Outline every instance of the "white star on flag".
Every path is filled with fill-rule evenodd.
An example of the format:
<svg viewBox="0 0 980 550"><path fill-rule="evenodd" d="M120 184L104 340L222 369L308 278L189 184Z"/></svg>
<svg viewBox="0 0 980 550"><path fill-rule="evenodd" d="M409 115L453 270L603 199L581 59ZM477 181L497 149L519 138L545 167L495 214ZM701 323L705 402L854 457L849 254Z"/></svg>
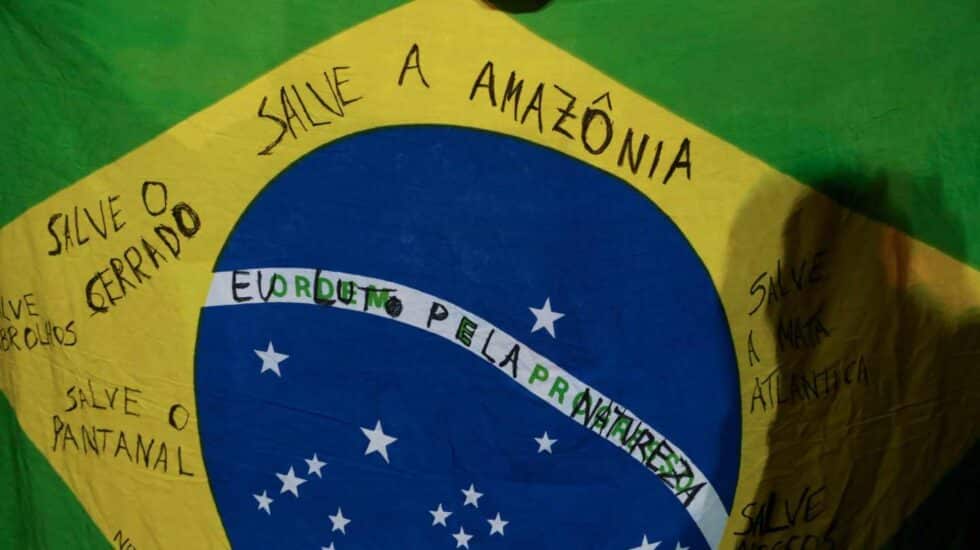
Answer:
<svg viewBox="0 0 980 550"><path fill-rule="evenodd" d="M447 526L446 520L453 512L444 510L440 502L436 510L432 510L428 512L433 516L433 526L438 525Z"/></svg>
<svg viewBox="0 0 980 550"><path fill-rule="evenodd" d="M321 547L321 550L335 550L334 544L332 542L329 546L325 547Z"/></svg>
<svg viewBox="0 0 980 550"><path fill-rule="evenodd" d="M543 328L555 339L555 333L554 322L565 316L564 314L552 311L549 296L541 308L529 308L535 317L535 322L531 330L532 333Z"/></svg>
<svg viewBox="0 0 980 550"><path fill-rule="evenodd" d="M478 508L478 499L482 497L484 493L480 493L476 491L474 486L471 482L469 489L460 491L465 495L464 506L472 504L474 507Z"/></svg>
<svg viewBox="0 0 980 550"><path fill-rule="evenodd" d="M256 355L262 359L262 366L260 374L269 371L273 371L277 376L281 377L281 373L279 367L279 363L289 358L289 355L283 354L276 352L271 341L269 341L266 351L257 350L253 350Z"/></svg>
<svg viewBox="0 0 980 550"><path fill-rule="evenodd" d="M546 452L550 454L552 453L552 448L553 444L557 442L557 439L553 439L549 438L548 433L545 431L542 437L533 439L538 443L538 453Z"/></svg>
<svg viewBox="0 0 980 550"><path fill-rule="evenodd" d="M271 515L270 504L275 500L267 496L267 491L264 490L261 495L255 494L251 495L258 501L258 507L257 509L266 511L267 515Z"/></svg>
<svg viewBox="0 0 980 550"><path fill-rule="evenodd" d="M295 475L293 467L290 467L287 474L281 474L277 473L275 474L283 484L280 493L290 492L294 494L294 496L299 497L298 490L299 486L306 482L306 480Z"/></svg>
<svg viewBox="0 0 980 550"><path fill-rule="evenodd" d="M490 535L497 533L504 537L504 528L509 522L502 519L499 511L494 519L487 520L491 526Z"/></svg>
<svg viewBox="0 0 980 550"><path fill-rule="evenodd" d="M342 511L339 506L338 509L337 514L328 516L332 524L332 528L331 532L336 531L340 531L346 535L345 526L351 522L351 520L344 517Z"/></svg>
<svg viewBox="0 0 980 550"><path fill-rule="evenodd" d="M474 536L466 534L462 526L461 525L458 533L451 535L457 542L456 548L463 547L469 549L468 543Z"/></svg>
<svg viewBox="0 0 980 550"><path fill-rule="evenodd" d="M631 550L654 550L662 543L659 541L652 543L649 542L646 535L644 533L643 538L641 545L630 549Z"/></svg>
<svg viewBox="0 0 980 550"><path fill-rule="evenodd" d="M397 438L389 436L383 432L381 421L379 418L374 429L361 428L364 435L368 438L369 442L368 446L364 454L368 455L374 452L378 453L382 456L386 463L390 463L387 450L387 446L397 441Z"/></svg>
<svg viewBox="0 0 980 550"><path fill-rule="evenodd" d="M326 464L326 463L319 460L315 452L312 459L304 459L308 466L309 470L307 475L315 474L322 479L321 470Z"/></svg>

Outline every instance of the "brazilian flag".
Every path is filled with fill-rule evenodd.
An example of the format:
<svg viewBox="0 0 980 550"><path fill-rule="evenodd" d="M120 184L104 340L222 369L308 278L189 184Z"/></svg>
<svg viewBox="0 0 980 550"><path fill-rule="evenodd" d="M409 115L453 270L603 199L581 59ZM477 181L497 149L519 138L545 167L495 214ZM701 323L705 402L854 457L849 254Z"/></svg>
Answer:
<svg viewBox="0 0 980 550"><path fill-rule="evenodd" d="M973 2L771 2L368 0L357 2L111 2L12 2L0 9L4 113L0 197L0 548L273 548L796 549L977 547L980 411L980 184L980 12Z"/></svg>

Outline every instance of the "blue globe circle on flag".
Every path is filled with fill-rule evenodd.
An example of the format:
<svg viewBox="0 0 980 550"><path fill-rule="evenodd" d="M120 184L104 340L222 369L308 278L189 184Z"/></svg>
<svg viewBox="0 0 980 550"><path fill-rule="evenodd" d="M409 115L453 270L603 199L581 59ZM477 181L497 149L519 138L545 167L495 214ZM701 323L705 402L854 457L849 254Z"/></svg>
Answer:
<svg viewBox="0 0 980 550"><path fill-rule="evenodd" d="M442 335L397 321L400 303L348 288L349 308L260 301L202 309L196 353L197 408L207 475L227 534L233 548L591 548L706 548L709 544L687 508L657 473L554 405L567 389L540 369L518 380L486 346L479 328L456 322ZM418 291L521 343L648 423L695 464L729 511L733 499L739 464L741 419L736 364L730 332L717 292L699 256L670 219L637 190L609 174L553 150L507 136L457 127L405 126L360 133L326 145L292 164L258 195L232 230L214 272L310 268L374 278ZM275 295L310 293L298 280L282 278ZM333 298L343 297L343 283L324 286Z"/></svg>

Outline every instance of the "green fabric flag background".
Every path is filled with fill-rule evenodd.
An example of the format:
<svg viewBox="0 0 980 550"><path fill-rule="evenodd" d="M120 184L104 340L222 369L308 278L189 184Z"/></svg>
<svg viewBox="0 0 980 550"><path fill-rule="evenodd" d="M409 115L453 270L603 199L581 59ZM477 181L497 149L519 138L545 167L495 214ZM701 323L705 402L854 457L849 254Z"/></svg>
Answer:
<svg viewBox="0 0 980 550"><path fill-rule="evenodd" d="M554 0L538 10L510 14L520 25L665 108L856 211L896 227L974 268L980 267L980 119L980 11L976 2L907 2L901 6L869 1L795 3L755 0L728 3L639 0ZM5 112L0 130L0 228L34 205L125 154L311 46L405 2L393 0L256 2L170 2L161 4L110 0L92 3L11 1L0 7L0 55L4 80L0 93ZM0 393L0 475L7 481L0 493L0 548L100 548L118 547L103 534L20 427L10 401ZM892 547L974 547L978 499L976 447L892 537ZM849 186L824 184L845 179Z"/></svg>

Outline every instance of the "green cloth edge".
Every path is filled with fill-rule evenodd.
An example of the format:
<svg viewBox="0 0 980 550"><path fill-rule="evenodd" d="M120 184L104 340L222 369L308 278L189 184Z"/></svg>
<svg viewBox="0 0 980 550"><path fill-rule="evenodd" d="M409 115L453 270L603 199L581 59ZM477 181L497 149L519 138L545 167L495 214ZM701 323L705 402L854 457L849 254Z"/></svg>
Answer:
<svg viewBox="0 0 980 550"><path fill-rule="evenodd" d="M23 549L108 549L112 546L83 508L73 492L53 469L41 452L28 438L17 421L14 411L4 394L0 391L0 433L4 434L0 448L0 478L5 480L0 503L0 547Z"/></svg>

